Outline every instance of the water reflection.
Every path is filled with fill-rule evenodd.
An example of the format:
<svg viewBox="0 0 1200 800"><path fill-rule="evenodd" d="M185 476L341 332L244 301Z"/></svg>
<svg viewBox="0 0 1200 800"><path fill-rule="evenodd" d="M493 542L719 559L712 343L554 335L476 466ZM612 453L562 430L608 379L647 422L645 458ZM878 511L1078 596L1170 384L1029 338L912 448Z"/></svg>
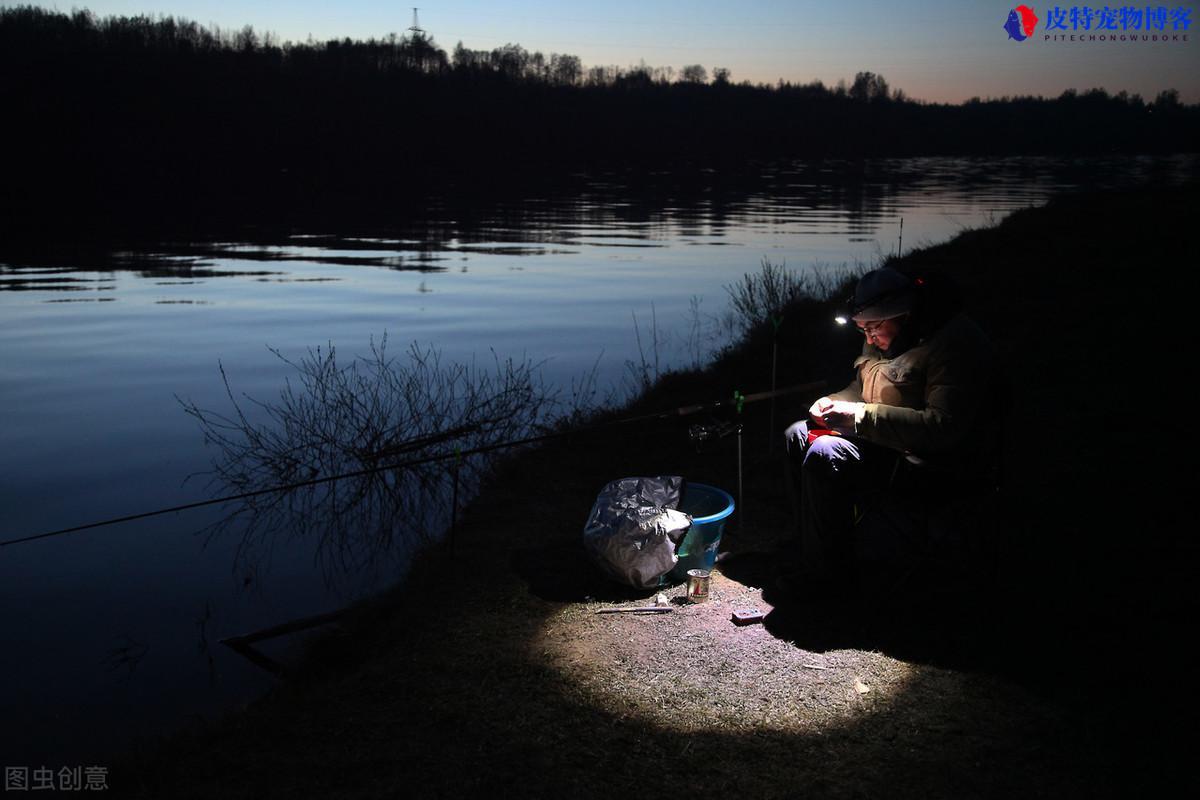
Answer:
<svg viewBox="0 0 1200 800"><path fill-rule="evenodd" d="M933 158L781 163L764 166L756 175L731 177L708 169L687 175L634 176L623 174L573 177L557 193L480 208L466 205L461 197L442 198L424 219L367 223L371 229L323 233L255 229L238 241L166 242L142 249L121 251L0 253L0 291L79 290L70 273L130 271L144 278L224 278L276 274L237 266L246 262L280 265L298 263L422 272L442 272L453 257L490 255L526 258L579 255L584 248L662 248L677 240L688 246L731 246L730 234L736 230L793 235L848 234L855 242L869 242L908 205L953 214L966 203L1007 209L1041 202L1049 192L1075 188L1103 188L1151 182L1174 183L1196 178L1198 170L1194 155L1162 158Z"/></svg>
<svg viewBox="0 0 1200 800"><path fill-rule="evenodd" d="M116 288L100 279L92 280L76 277L47 277L48 271L40 270L28 272L16 270L10 273L21 277L0 279L0 291L33 291L37 290L64 291L110 290Z"/></svg>

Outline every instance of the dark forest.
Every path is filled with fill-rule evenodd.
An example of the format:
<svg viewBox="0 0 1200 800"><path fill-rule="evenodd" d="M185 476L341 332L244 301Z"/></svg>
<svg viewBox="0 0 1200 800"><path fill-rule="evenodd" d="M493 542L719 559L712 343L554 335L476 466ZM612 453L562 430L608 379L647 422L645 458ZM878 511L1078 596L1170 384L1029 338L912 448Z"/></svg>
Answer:
<svg viewBox="0 0 1200 800"><path fill-rule="evenodd" d="M848 85L737 83L727 70L701 67L585 67L576 56L530 52L515 44L489 51L445 50L423 35L283 44L250 28L229 32L170 17L106 17L21 7L0 10L0 101L8 121L2 211L12 228L152 215L219 217L265 207L321 210L418 202L446 190L492 192L554 181L569 174L617 168L684 181L748 172L765 159L938 155L1159 153L1194 150L1200 131L1200 106L1180 104L1178 92L1166 87L1153 99L1095 89L1049 97L1009 97L946 105L911 100L880 75L860 71Z"/></svg>

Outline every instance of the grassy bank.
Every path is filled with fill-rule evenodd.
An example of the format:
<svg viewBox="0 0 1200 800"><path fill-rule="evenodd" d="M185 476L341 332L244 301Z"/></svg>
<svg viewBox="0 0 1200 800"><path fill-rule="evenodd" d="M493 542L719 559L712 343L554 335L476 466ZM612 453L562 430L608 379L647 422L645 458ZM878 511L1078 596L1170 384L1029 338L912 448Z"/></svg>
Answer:
<svg viewBox="0 0 1200 800"><path fill-rule="evenodd" d="M426 552L403 587L358 612L316 648L307 664L277 691L208 731L179 736L112 769L110 786L146 797L602 796L732 790L751 796L914 797L1113 796L1158 793L1187 779L1165 723L1190 717L1186 668L1175 644L1195 605L1188 585L1197 550L1182 524L1181 500L1172 452L1191 443L1175 438L1177 356L1194 291L1198 245L1186 235L1200 205L1200 190L1193 188L1065 198L905 257L899 267L942 267L961 283L971 312L999 343L1014 386L1006 453L1007 475L1000 525L1004 537L998 586L967 615L950 606L846 648L810 648L769 627L729 625L731 608L765 604L760 590L791 519L767 403L746 406L746 492L739 528L730 531L728 568L715 577L713 602L647 618L593 612L646 596L604 584L582 558L580 529L597 491L609 479L634 474L674 474L732 489L736 484L735 440L729 437L695 451L684 418L601 436L581 435L511 459L468 510L454 541ZM781 385L824 377L836 388L846 382L858 339L830 325L831 305L810 299L788 309L780 333ZM666 377L630 412L661 409L768 388L772 335L761 329L710 369ZM776 408L775 429L800 415L813 396L796 396Z"/></svg>

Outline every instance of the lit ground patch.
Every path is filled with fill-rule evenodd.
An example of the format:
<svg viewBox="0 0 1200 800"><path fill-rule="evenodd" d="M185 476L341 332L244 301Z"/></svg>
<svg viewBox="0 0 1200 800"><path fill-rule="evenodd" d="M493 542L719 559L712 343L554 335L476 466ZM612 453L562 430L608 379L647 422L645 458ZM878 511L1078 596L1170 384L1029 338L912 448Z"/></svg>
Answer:
<svg viewBox="0 0 1200 800"><path fill-rule="evenodd" d="M571 604L549 617L533 642L534 654L575 684L597 708L623 716L641 716L657 725L681 731L723 730L727 732L774 730L793 732L818 732L870 713L907 687L914 667L878 653L849 650L811 653L775 637L761 625L735 626L730 619L734 609L755 607L769 611L759 591L714 572L710 601L700 604L685 604L683 585L666 591L672 612L661 614L596 614L600 608L644 605L640 602Z"/></svg>

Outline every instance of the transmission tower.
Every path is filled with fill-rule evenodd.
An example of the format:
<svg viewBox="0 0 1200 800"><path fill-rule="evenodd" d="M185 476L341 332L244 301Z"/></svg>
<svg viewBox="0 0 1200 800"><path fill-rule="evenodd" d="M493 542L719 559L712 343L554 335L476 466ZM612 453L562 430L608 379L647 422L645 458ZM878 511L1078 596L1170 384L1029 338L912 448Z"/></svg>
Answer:
<svg viewBox="0 0 1200 800"><path fill-rule="evenodd" d="M413 6L413 11L412 24L408 31L413 34L414 38L419 37L424 37L426 32L421 28L419 27L418 16L418 8Z"/></svg>

